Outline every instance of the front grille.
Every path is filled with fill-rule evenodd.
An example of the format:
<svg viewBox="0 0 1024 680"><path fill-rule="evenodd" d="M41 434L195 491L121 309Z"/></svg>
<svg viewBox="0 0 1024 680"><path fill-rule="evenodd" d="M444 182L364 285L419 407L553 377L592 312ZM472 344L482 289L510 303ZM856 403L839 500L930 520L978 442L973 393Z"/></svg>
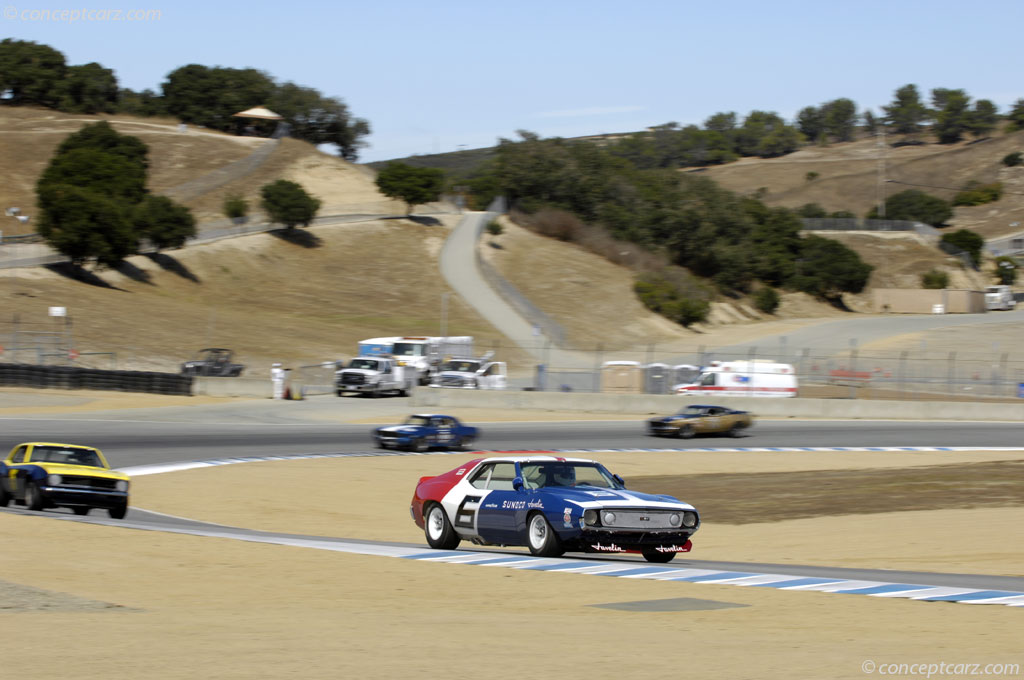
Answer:
<svg viewBox="0 0 1024 680"><path fill-rule="evenodd" d="M356 373L342 373L339 380L339 384L354 385L366 384L366 377L364 374Z"/></svg>
<svg viewBox="0 0 1024 680"><path fill-rule="evenodd" d="M440 381L441 386L453 387L462 387L464 383L464 379L459 376L441 376Z"/></svg>
<svg viewBox="0 0 1024 680"><path fill-rule="evenodd" d="M118 479L101 478L82 476L62 475L62 482L61 486L68 486L83 487L92 489L115 490Z"/></svg>
<svg viewBox="0 0 1024 680"><path fill-rule="evenodd" d="M603 528L611 530L617 530L621 529L632 530L638 529L643 530L652 530L667 529L682 530L682 526L670 524L669 517L673 514L678 514L682 520L683 511L666 511L622 510L610 508L601 512L602 517L606 511L614 512L615 518L614 523Z"/></svg>
<svg viewBox="0 0 1024 680"><path fill-rule="evenodd" d="M385 439L394 439L400 436L397 432L382 432L378 434L378 438Z"/></svg>

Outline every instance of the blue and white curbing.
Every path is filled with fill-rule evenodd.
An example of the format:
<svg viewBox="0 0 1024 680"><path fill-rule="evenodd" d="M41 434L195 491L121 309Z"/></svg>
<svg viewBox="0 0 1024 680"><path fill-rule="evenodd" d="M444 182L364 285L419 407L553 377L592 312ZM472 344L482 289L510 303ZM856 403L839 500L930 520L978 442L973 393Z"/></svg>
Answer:
<svg viewBox="0 0 1024 680"><path fill-rule="evenodd" d="M1024 607L1024 592L963 588L905 583L800 576L789 574L727 571L651 566L640 563L596 563L585 560L538 558L526 554L516 555L488 552L396 549L392 546L324 540L318 541L298 537L242 536L226 531L169 528L169 532L216 537L358 554L384 556L460 565L493 566L517 569L664 581L773 588L783 590L867 595L876 597ZM501 455L504 451L441 451L413 452L376 450L355 452L223 458L200 461L144 465L120 468L123 473L138 476L243 463L291 460L422 455L484 454ZM684 452L903 452L1020 451L1019 447L736 447L732 448L640 449L551 449L535 453ZM152 530L151 526L122 523L124 527Z"/></svg>

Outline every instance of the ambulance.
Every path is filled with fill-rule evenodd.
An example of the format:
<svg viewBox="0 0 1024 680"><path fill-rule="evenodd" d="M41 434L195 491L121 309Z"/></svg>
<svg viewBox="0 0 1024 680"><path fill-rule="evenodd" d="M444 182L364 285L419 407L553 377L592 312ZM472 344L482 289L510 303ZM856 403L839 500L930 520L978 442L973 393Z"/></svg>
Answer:
<svg viewBox="0 0 1024 680"><path fill-rule="evenodd" d="M797 397L797 379L793 365L768 361L752 361L742 360L729 362L713 361L704 368L694 382L675 385L672 391L678 395L709 395L725 397Z"/></svg>

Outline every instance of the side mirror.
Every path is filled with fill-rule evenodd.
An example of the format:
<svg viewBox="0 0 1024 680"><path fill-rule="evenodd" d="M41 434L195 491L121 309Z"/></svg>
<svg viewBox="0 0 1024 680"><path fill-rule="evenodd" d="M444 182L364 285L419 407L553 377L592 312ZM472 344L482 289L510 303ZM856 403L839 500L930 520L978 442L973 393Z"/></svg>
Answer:
<svg viewBox="0 0 1024 680"><path fill-rule="evenodd" d="M613 474L613 478L620 484L624 487L625 487L625 483L623 479L620 475L616 474Z"/></svg>
<svg viewBox="0 0 1024 680"><path fill-rule="evenodd" d="M517 477L514 478L512 483L514 490L520 491L524 489L524 481L522 477Z"/></svg>

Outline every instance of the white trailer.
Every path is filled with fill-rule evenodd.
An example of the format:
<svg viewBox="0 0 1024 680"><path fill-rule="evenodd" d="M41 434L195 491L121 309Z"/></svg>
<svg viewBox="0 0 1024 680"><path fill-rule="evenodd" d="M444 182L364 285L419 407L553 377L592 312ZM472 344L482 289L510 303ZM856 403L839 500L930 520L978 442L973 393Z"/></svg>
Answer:
<svg viewBox="0 0 1024 680"><path fill-rule="evenodd" d="M797 378L792 365L768 361L744 361L726 362L714 361L708 366L703 368L701 374L694 382L676 385L673 389L674 394L687 396L708 395L726 397L797 397Z"/></svg>

